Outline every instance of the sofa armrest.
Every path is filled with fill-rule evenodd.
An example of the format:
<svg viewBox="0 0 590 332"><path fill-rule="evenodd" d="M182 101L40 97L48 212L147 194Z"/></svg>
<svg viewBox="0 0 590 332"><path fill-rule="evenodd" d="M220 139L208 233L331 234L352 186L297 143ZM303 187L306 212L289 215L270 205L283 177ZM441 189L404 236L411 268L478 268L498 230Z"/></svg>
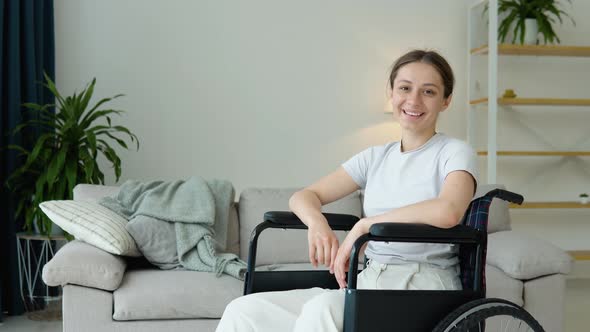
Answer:
<svg viewBox="0 0 590 332"><path fill-rule="evenodd" d="M51 260L44 266L42 274L43 281L50 286L73 284L105 290L111 291L118 288L122 280L127 265L123 257L111 254L86 243L79 241L71 241L61 248Z"/></svg>
<svg viewBox="0 0 590 332"><path fill-rule="evenodd" d="M558 273L565 274L571 272L572 259L565 251L543 240L512 231L503 231L489 234L488 240L487 263L498 268L511 277L516 279L525 280Z"/></svg>

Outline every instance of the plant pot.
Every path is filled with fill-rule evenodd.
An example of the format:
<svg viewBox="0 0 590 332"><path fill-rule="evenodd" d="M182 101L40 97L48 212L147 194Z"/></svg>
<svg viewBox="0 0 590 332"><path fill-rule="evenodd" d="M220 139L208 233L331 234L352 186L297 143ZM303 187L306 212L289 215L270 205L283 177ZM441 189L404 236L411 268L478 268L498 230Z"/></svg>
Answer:
<svg viewBox="0 0 590 332"><path fill-rule="evenodd" d="M64 235L64 233L63 229L56 224L52 222L52 226L50 234L51 236ZM41 234L41 231L38 225L37 224L36 220L34 220L33 225L33 230L35 234Z"/></svg>
<svg viewBox="0 0 590 332"><path fill-rule="evenodd" d="M536 45L538 41L537 38L539 32L538 27L537 20L533 18L528 18L530 19L525 19L524 44L532 45Z"/></svg>
<svg viewBox="0 0 590 332"><path fill-rule="evenodd" d="M589 202L589 198L587 197L580 197L579 200L580 198L580 203L583 204L587 204Z"/></svg>

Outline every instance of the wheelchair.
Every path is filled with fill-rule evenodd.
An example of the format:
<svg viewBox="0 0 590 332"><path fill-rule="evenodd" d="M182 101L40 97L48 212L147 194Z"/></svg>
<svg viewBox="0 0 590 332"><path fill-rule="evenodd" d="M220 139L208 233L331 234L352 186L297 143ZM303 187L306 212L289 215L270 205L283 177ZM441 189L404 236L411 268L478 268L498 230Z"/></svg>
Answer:
<svg viewBox="0 0 590 332"><path fill-rule="evenodd" d="M344 332L383 331L442 332L475 331L524 331L543 332L541 325L525 310L516 304L502 299L486 298L485 273L488 211L494 197L521 205L523 199L521 195L501 189L495 189L472 201L460 224L452 228L444 229L422 224L379 223L371 226L369 233L363 235L354 243L351 254L347 288L345 294ZM458 244L458 250L462 290L410 290L356 289L360 250L366 241L437 243ZM255 271L258 238L263 230L270 228L293 229L308 229L292 212L271 211L264 214L264 221L253 230L250 240L249 255L245 280L244 295L252 293L318 287L329 289L339 289L334 276L326 270L286 271ZM350 215L323 213L332 229L342 231L350 230L360 218Z"/></svg>

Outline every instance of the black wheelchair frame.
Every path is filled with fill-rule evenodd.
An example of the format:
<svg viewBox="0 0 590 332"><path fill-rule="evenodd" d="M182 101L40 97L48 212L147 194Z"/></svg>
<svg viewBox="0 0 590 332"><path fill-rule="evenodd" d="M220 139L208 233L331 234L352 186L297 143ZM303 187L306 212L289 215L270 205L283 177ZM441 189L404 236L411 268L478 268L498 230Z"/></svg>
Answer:
<svg viewBox="0 0 590 332"><path fill-rule="evenodd" d="M462 312L457 312L458 308L473 311L473 304L480 303L485 297L485 263L487 240L487 222L490 205L494 197L520 204L524 201L521 195L501 189L494 189L483 196L473 200L460 224L449 229L445 229L423 224L379 223L371 226L369 233L363 235L354 243L351 254L347 288L345 294L344 332L391 330L393 324L395 331L453 331L449 324L459 325L466 320ZM360 248L368 241L438 243L458 244L463 290L369 290L356 288ZM319 287L329 289L339 289L334 276L326 270L286 271L255 271L258 238L263 230L270 228L295 229L308 229L292 212L271 211L264 214L264 221L253 230L250 241L247 271L245 281L244 294L273 291ZM332 229L342 231L350 230L360 218L350 215L323 213ZM525 311L516 305L499 299L495 304L505 305L516 310ZM484 323L475 323L479 331L485 329Z"/></svg>

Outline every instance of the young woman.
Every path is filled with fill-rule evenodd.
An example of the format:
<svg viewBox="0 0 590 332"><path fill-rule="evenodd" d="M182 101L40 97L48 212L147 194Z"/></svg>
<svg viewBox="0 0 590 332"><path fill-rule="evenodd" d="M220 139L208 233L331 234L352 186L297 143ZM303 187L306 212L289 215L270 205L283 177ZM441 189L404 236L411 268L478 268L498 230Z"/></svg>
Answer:
<svg viewBox="0 0 590 332"><path fill-rule="evenodd" d="M367 149L354 156L335 171L293 195L289 203L291 209L308 227L309 257L313 266L324 265L335 275L341 290L313 289L258 293L236 299L228 305L217 328L217 332L284 331L342 331L343 324L345 276L352 246L356 239L367 232L372 224L381 222L422 223L444 228L452 227L459 223L475 193L476 183L476 155L471 147L464 142L436 132L437 115L447 109L452 99L454 77L448 62L434 51L414 50L402 56L395 62L389 78L394 113L402 128L402 140ZM358 289L427 289L438 290L461 289L456 248L449 244L397 243L369 242L364 253L369 259L368 267L358 275ZM341 198L359 189L365 190L363 208L365 217L358 221L341 244L321 213L321 206Z"/></svg>

